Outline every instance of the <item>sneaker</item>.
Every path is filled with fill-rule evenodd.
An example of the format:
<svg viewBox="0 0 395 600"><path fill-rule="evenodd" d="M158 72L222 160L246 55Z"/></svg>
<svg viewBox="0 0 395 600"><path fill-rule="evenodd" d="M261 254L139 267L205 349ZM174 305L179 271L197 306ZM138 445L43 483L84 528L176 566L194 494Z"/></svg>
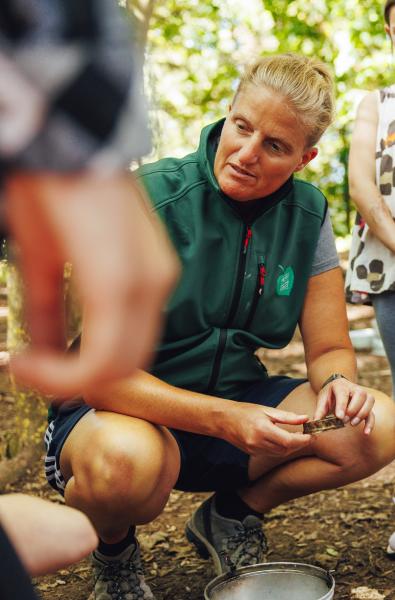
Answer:
<svg viewBox="0 0 395 600"><path fill-rule="evenodd" d="M394 560L395 560L395 531L390 537L388 541L387 554L388 557Z"/></svg>
<svg viewBox="0 0 395 600"><path fill-rule="evenodd" d="M139 546L137 541L125 549L121 554L116 557L108 557L95 550L92 555L92 561L95 573L94 584L94 590L88 600L155 600L153 595L149 587L145 582L143 569L141 564Z"/></svg>
<svg viewBox="0 0 395 600"><path fill-rule="evenodd" d="M186 526L186 537L194 545L202 558L212 557L217 575L240 567L259 563L264 561L264 556L267 550L267 543L262 527L262 521L254 515L249 515L241 522L237 520L222 517L215 510L214 494L200 506L192 516Z"/></svg>

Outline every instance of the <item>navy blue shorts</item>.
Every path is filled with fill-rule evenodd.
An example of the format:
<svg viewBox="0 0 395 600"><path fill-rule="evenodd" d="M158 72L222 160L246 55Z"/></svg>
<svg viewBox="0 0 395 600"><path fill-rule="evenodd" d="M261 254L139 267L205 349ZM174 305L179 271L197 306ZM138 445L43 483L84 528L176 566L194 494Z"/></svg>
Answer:
<svg viewBox="0 0 395 600"><path fill-rule="evenodd" d="M181 467L179 476L174 489L195 492L225 490L234 490L249 484L248 473L248 467L249 455L222 439L173 429L169 429L179 445L181 460ZM64 404L60 408L56 417L49 425L45 435L45 441L47 453L45 460L45 471L48 482L58 491L63 494L65 483L60 470L60 454L63 446L69 434L73 428L84 415L92 409L85 404L79 406ZM295 388L304 383L307 379L296 379L283 376L272 376L243 391L237 401L273 407L277 407Z"/></svg>

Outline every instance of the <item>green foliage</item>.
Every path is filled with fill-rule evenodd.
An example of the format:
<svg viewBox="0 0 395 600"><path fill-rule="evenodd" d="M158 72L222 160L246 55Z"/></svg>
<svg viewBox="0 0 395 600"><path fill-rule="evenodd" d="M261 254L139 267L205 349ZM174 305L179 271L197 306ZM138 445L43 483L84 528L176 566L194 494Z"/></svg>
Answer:
<svg viewBox="0 0 395 600"><path fill-rule="evenodd" d="M8 264L6 260L0 260L0 287L6 287L7 283L8 268Z"/></svg>
<svg viewBox="0 0 395 600"><path fill-rule="evenodd" d="M320 155L303 173L303 177L318 185L328 197L336 233L343 236L348 232L353 215L349 200L346 176L348 149L356 106L365 92L391 83L393 69L390 45L385 36L382 13L383 0L291 0L160 0L129 0L126 4L145 33L146 49L147 85L151 98L155 153L149 160L171 154L182 155L196 147L200 130L206 124L224 115L234 92L240 70L254 55L290 51L318 57L332 66L335 77L337 100L337 119L319 144Z"/></svg>
<svg viewBox="0 0 395 600"><path fill-rule="evenodd" d="M15 421L14 426L4 440L6 447L0 447L0 458L14 458L24 447L31 447L42 442L42 437L46 422L45 418L47 407L45 399L33 390L20 389L12 380L13 394L15 398ZM7 341L7 347L10 352L16 352L22 349L28 343L28 338L23 317L23 287L21 277L13 264L9 263L4 267L7 280L8 298Z"/></svg>
<svg viewBox="0 0 395 600"><path fill-rule="evenodd" d="M42 436L45 428L48 400L35 391L21 388L13 382L13 394L15 398L15 425L10 436L3 436L3 444L0 438L0 460L5 457L12 458L24 447L37 445L42 442ZM7 344L8 350L13 353L21 350L25 347L29 340L23 313L24 305L24 293L22 279L16 267L10 262L4 268L7 277L8 299ZM81 317L80 306L74 288L71 265L67 264L65 268L65 296L69 341L79 333Z"/></svg>

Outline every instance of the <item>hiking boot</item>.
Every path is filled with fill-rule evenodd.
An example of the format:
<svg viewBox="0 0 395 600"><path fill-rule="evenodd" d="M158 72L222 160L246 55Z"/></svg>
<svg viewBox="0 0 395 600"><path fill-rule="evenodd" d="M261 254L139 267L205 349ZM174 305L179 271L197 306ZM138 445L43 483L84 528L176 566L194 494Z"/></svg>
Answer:
<svg viewBox="0 0 395 600"><path fill-rule="evenodd" d="M92 555L92 561L95 573L94 578L94 590L88 600L155 600L153 595L149 587L145 582L143 569L141 564L139 546L137 540L133 544L127 547L121 554L116 557L108 557L95 550Z"/></svg>
<svg viewBox="0 0 395 600"><path fill-rule="evenodd" d="M215 509L215 495L213 495L196 510L187 524L185 532L188 540L194 545L202 558L212 557L217 575L239 567L260 563L264 561L264 556L267 550L267 543L262 528L262 521L254 515L248 515L242 522L220 516Z"/></svg>

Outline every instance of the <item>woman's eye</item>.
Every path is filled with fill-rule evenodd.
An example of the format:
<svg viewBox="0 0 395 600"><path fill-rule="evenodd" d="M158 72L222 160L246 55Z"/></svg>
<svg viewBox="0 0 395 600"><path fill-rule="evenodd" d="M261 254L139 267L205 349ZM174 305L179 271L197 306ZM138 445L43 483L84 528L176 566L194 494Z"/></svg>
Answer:
<svg viewBox="0 0 395 600"><path fill-rule="evenodd" d="M276 153L281 153L282 151L282 147L276 143L272 142L270 144L270 148Z"/></svg>
<svg viewBox="0 0 395 600"><path fill-rule="evenodd" d="M242 123L240 122L236 122L236 126L239 130L244 131L246 130L246 126Z"/></svg>

